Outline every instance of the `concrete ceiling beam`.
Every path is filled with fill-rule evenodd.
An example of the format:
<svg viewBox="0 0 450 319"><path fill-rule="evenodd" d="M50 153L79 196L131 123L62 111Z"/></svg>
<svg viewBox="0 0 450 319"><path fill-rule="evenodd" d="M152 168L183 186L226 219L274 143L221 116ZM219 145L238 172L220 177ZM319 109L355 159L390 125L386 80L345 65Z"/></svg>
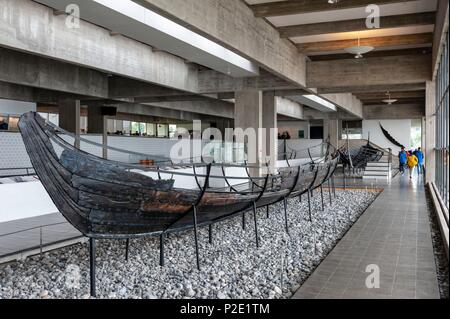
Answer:
<svg viewBox="0 0 450 319"><path fill-rule="evenodd" d="M65 15L55 16L52 9L33 1L25 0L3 0L0 9L0 23L2 31L0 35L0 46L6 47L28 53L61 61L80 66L94 69L105 73L123 76L175 89L191 92L197 92L197 69L194 65L186 64L185 60L168 53L160 52L153 52L150 46L127 37L119 36L110 36L109 30L80 19L80 28L67 28Z"/></svg>
<svg viewBox="0 0 450 319"><path fill-rule="evenodd" d="M308 86L320 89L327 89L337 87L358 87L380 85L390 85L423 83L431 79L431 55L424 55L412 56L407 56L371 58L366 58L359 61L351 60L320 61L312 62L308 62L308 67L307 80Z"/></svg>
<svg viewBox="0 0 450 319"><path fill-rule="evenodd" d="M0 48L0 81L26 86L88 96L104 98L108 96L108 80L106 75L100 72L75 65L65 63L4 48Z"/></svg>
<svg viewBox="0 0 450 319"><path fill-rule="evenodd" d="M405 84L383 85L378 85L356 86L344 86L340 87L320 88L318 91L319 94L340 93L351 93L355 94L362 93L375 93L391 91L390 92L408 91L412 91L425 90L425 83L414 83L412 84Z"/></svg>
<svg viewBox="0 0 450 319"><path fill-rule="evenodd" d="M255 18L252 10L242 1L234 1L212 0L207 1L189 0L132 0L204 36L209 39L218 43L238 54L256 63L261 67L291 82L298 87L305 88L305 66L306 60L304 55L299 53L294 44L287 40L281 38L277 30L264 19Z"/></svg>

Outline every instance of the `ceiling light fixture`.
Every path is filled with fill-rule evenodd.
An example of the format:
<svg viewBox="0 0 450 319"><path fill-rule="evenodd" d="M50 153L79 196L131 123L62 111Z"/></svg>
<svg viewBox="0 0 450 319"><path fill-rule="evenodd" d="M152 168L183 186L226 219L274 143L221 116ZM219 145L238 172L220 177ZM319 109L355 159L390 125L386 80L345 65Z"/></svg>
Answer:
<svg viewBox="0 0 450 319"><path fill-rule="evenodd" d="M359 59L363 58L363 54L365 54L375 49L371 46L361 46L360 43L360 37L358 33L358 45L343 49L348 53L353 54L355 55L355 59Z"/></svg>
<svg viewBox="0 0 450 319"><path fill-rule="evenodd" d="M338 2L338 0L328 0L328 3L331 4L337 4Z"/></svg>
<svg viewBox="0 0 450 319"><path fill-rule="evenodd" d="M385 94L388 96L388 99L385 99L381 101L385 103L386 103L390 105L391 105L399 100L395 99L391 99L391 95L389 91Z"/></svg>

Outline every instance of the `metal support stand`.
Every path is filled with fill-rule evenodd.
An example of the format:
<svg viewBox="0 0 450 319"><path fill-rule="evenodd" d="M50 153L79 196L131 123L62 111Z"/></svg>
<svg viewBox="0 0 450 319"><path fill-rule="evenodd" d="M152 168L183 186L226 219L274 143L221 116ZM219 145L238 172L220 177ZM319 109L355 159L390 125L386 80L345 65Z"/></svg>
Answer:
<svg viewBox="0 0 450 319"><path fill-rule="evenodd" d="M163 267L164 267L165 263L165 259L164 244L164 234L160 234L160 266Z"/></svg>
<svg viewBox="0 0 450 319"><path fill-rule="evenodd" d="M43 240L42 227L40 227L40 257L42 260L43 256Z"/></svg>
<svg viewBox="0 0 450 319"><path fill-rule="evenodd" d="M259 240L258 235L257 218L257 209L256 204L257 203L253 202L253 211L254 219L255 233L256 243L256 247L259 248Z"/></svg>
<svg viewBox="0 0 450 319"><path fill-rule="evenodd" d="M213 244L213 226L211 223L209 226L209 244Z"/></svg>
<svg viewBox="0 0 450 319"><path fill-rule="evenodd" d="M287 200L288 199L284 198L284 205L285 219L285 223L286 233L289 234L288 220L287 205Z"/></svg>
<svg viewBox="0 0 450 319"><path fill-rule="evenodd" d="M332 204L332 192L331 179L329 179L328 182L329 197L330 203L330 207Z"/></svg>
<svg viewBox="0 0 450 319"><path fill-rule="evenodd" d="M270 210L268 205L266 208L267 210L266 214L267 212L267 219L271 218L270 217Z"/></svg>
<svg viewBox="0 0 450 319"><path fill-rule="evenodd" d="M245 230L246 228L246 223L245 212L243 212L242 217L242 229Z"/></svg>
<svg viewBox="0 0 450 319"><path fill-rule="evenodd" d="M95 239L90 237L89 242L90 250L89 248L90 258L90 291L91 297L96 297L96 281L95 277L96 269L95 258L96 252L95 254L96 246Z"/></svg>
<svg viewBox="0 0 450 319"><path fill-rule="evenodd" d="M198 270L201 270L200 266L199 253L198 240L198 236L197 217L197 209L195 205L193 208L194 232L195 244L196 253L196 257L197 265Z"/></svg>
<svg viewBox="0 0 450 319"><path fill-rule="evenodd" d="M309 212L310 222L312 222L312 216L311 201L310 192L308 189L308 206Z"/></svg>
<svg viewBox="0 0 450 319"><path fill-rule="evenodd" d="M345 191L346 189L346 180L345 171L345 167L343 167L343 187Z"/></svg>
<svg viewBox="0 0 450 319"><path fill-rule="evenodd" d="M324 202L323 187L321 183L320 189L321 193L321 197L322 211L324 211L325 207Z"/></svg>
<svg viewBox="0 0 450 319"><path fill-rule="evenodd" d="M336 193L335 180L334 175L331 180L332 180L332 185L334 198L336 198Z"/></svg>
<svg viewBox="0 0 450 319"><path fill-rule="evenodd" d="M335 236L337 232L336 223L336 214L333 214L333 233Z"/></svg>
<svg viewBox="0 0 450 319"><path fill-rule="evenodd" d="M129 259L129 247L130 239L128 239L130 238L126 239L126 247L125 260L128 261Z"/></svg>
<svg viewBox="0 0 450 319"><path fill-rule="evenodd" d="M299 202L302 203L302 196L300 193L299 198Z"/></svg>

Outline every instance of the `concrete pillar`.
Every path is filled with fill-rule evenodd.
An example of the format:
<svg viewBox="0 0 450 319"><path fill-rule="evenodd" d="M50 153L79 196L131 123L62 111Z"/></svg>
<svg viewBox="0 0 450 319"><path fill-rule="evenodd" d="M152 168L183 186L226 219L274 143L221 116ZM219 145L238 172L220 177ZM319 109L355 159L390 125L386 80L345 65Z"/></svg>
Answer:
<svg viewBox="0 0 450 319"><path fill-rule="evenodd" d="M93 106L89 106L88 109L88 133L91 134L103 134L104 130L107 129L107 126L103 120L104 116L102 115L102 111L101 107Z"/></svg>
<svg viewBox="0 0 450 319"><path fill-rule="evenodd" d="M108 118L102 114L102 107L90 106L88 108L88 134L102 134L102 145L103 143L102 154L103 158L107 159L107 137L108 139L107 132L107 124Z"/></svg>
<svg viewBox="0 0 450 319"><path fill-rule="evenodd" d="M277 131L272 129L277 128L277 99L274 92L264 92L256 90L246 90L244 91L239 91L235 93L235 128L242 129L247 135L248 144L247 151L249 158L249 164L258 165L264 165L268 159L271 169L275 169L278 155L277 135ZM259 176L265 172L252 170L252 175ZM254 140L251 139L249 134L254 134ZM238 143L243 141L236 140Z"/></svg>
<svg viewBox="0 0 450 319"><path fill-rule="evenodd" d="M426 117L422 117L421 120L421 145L422 149L424 149L426 144L426 136L425 132L426 126Z"/></svg>
<svg viewBox="0 0 450 319"><path fill-rule="evenodd" d="M435 181L435 168L436 164L435 160L436 122L436 103L435 105L436 97L436 93L435 82L427 81L426 84L426 92L425 111L426 115L425 124L425 143L424 147L425 157L425 166L426 174L425 179L427 183Z"/></svg>
<svg viewBox="0 0 450 319"><path fill-rule="evenodd" d="M329 137L330 138L330 142L334 147L338 148L339 144L339 120L337 119L327 119L325 120L324 121L324 138L326 141Z"/></svg>
<svg viewBox="0 0 450 319"><path fill-rule="evenodd" d="M63 129L72 133L76 135L74 146L78 148L80 147L80 139L79 141L80 133L80 100L68 99L60 99L59 102L59 126Z"/></svg>
<svg viewBox="0 0 450 319"><path fill-rule="evenodd" d="M262 139L259 133L259 128L262 127L262 121L263 95L262 91L254 90L235 91L235 129L236 143L242 144L246 142L249 165L260 165L260 161L262 154ZM261 172L256 169L249 169L252 176L260 176Z"/></svg>
<svg viewBox="0 0 450 319"><path fill-rule="evenodd" d="M270 164L271 171L273 172L277 166L278 154L278 136L277 113L277 99L274 91L268 91L263 93L262 121L262 126L265 130L265 135L261 138L265 139L262 144L263 150L263 154L266 158L266 162Z"/></svg>
<svg viewBox="0 0 450 319"><path fill-rule="evenodd" d="M230 127L229 125L229 121L225 120L218 120L211 123L210 122L210 127L213 128L215 128L220 131L222 139L222 142L225 138L225 130Z"/></svg>

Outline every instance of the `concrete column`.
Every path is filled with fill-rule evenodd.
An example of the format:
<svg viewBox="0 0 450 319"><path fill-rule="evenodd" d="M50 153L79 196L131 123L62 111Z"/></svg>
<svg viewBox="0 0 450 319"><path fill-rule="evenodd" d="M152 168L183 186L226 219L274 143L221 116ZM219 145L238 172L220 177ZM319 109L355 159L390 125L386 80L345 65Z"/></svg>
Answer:
<svg viewBox="0 0 450 319"><path fill-rule="evenodd" d="M276 169L277 165L278 155L278 136L277 113L277 99L274 91L268 91L263 93L262 123L262 126L265 130L265 136L261 137L266 140L262 142L263 148L263 154L266 158L266 163L268 160L272 173Z"/></svg>
<svg viewBox="0 0 450 319"><path fill-rule="evenodd" d="M80 139L79 141L80 133L80 101L72 99L61 99L59 102L59 126L63 129L72 133L76 135L74 146L78 148L80 147Z"/></svg>
<svg viewBox="0 0 450 319"><path fill-rule="evenodd" d="M107 116L103 116L101 107L89 106L88 109L88 134L102 134L102 145L103 143L102 154L103 158L107 159L107 137L108 139L107 132Z"/></svg>
<svg viewBox="0 0 450 319"><path fill-rule="evenodd" d="M222 136L222 140L225 140L225 135L227 127L228 128L232 128L232 125L230 120L228 119L224 119L216 122L216 128L220 131Z"/></svg>
<svg viewBox="0 0 450 319"><path fill-rule="evenodd" d="M436 123L436 103L435 105L436 93L435 82L427 81L426 84L426 92L425 111L426 115L425 124L425 143L424 147L425 155L425 166L426 174L425 179L427 183L435 181L435 168L436 164L435 159Z"/></svg>
<svg viewBox="0 0 450 319"><path fill-rule="evenodd" d="M103 131L108 128L104 125L104 124L102 112L101 107L92 106L88 106L88 133L91 134L103 134Z"/></svg>
<svg viewBox="0 0 450 319"><path fill-rule="evenodd" d="M240 128L246 133L248 141L247 150L249 158L249 164L258 165L264 165L268 160L272 170L276 168L278 154L277 137L277 131L272 129L277 128L277 99L274 92L264 92L256 90L247 90L243 91L239 91L235 93L235 128ZM258 170L251 170L253 176L259 176L265 172ZM249 134L254 134L254 140L251 139ZM243 142L237 140L236 142Z"/></svg>
<svg viewBox="0 0 450 319"><path fill-rule="evenodd" d="M339 142L339 120L337 119L327 119L325 120L324 121L324 139L327 140L329 136L330 142L334 147L338 148Z"/></svg>
<svg viewBox="0 0 450 319"><path fill-rule="evenodd" d="M262 140L259 134L259 129L262 125L263 93L257 90L246 90L235 92L235 125L236 143L242 143L247 142L247 152L250 165L260 165L260 161L262 153ZM256 169L251 169L250 172L252 176L260 176L261 172ZM241 129L245 136L239 136L238 131L236 131Z"/></svg>

